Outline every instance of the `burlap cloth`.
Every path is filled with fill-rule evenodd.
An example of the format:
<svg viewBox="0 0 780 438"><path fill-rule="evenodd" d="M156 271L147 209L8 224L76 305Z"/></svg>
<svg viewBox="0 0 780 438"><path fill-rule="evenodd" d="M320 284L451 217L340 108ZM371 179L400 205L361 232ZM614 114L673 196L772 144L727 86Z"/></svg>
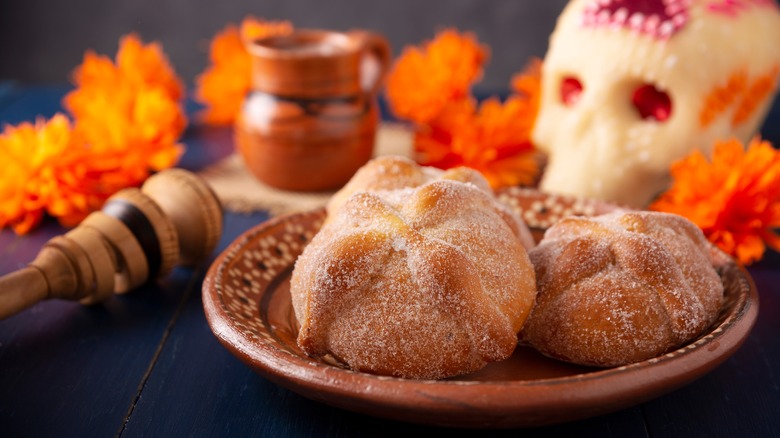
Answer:
<svg viewBox="0 0 780 438"><path fill-rule="evenodd" d="M295 192L276 189L266 185L256 179L245 167L240 154L234 153L219 162L198 172L211 186L221 201L224 208L235 212L246 213L259 210L267 210L271 215L275 215L308 210L323 206L334 192ZM384 123L378 128L374 156L396 154L411 157L412 145L412 134L408 127L400 124Z"/></svg>

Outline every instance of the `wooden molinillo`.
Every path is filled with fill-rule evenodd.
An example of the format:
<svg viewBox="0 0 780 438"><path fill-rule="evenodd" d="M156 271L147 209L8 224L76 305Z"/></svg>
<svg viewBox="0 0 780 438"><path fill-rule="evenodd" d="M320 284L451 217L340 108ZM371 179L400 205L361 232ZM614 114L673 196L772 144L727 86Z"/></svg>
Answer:
<svg viewBox="0 0 780 438"><path fill-rule="evenodd" d="M100 302L116 293L125 293L151 279L164 276L177 264L192 265L202 260L212 252L222 233L222 210L218 199L202 179L182 169L170 169L150 177L142 187L121 190L107 200L102 210L91 214L76 228L61 236L54 237L45 244L38 255L27 267L0 278L0 319L10 316L44 299L53 298L77 300L84 304Z"/></svg>

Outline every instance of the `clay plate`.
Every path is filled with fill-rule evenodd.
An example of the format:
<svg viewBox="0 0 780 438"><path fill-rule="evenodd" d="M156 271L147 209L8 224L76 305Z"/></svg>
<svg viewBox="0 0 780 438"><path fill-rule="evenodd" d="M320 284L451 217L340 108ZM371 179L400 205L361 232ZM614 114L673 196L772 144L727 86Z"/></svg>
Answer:
<svg viewBox="0 0 780 438"><path fill-rule="evenodd" d="M590 417L628 407L656 397L697 379L727 359L747 337L757 316L757 296L752 280L744 270L731 265L720 272L726 288L726 299L717 322L697 340L673 352L645 361L617 368L603 369L576 366L545 357L527 347L518 347L510 359L489 365L479 372L441 381L410 380L359 373L307 356L295 345L298 327L291 304L288 284L295 259L319 228L324 218L323 209L271 219L246 232L225 250L211 267L203 284L203 299L206 316L215 335L226 348L261 375L308 398L352 411L399 420L443 426L504 428L550 424ZM560 217L571 214L591 215L605 212L615 207L595 202L545 195L535 191L514 189L501 193L501 199L521 213L539 237L543 230Z"/></svg>

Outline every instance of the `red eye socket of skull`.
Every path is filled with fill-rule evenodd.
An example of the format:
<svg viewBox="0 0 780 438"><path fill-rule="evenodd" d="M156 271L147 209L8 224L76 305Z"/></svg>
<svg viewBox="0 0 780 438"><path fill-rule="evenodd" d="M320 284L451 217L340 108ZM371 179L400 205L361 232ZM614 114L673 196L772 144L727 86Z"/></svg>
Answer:
<svg viewBox="0 0 780 438"><path fill-rule="evenodd" d="M567 106L572 106L576 104L580 97L583 90L583 87L579 80L573 77L567 77L562 80L561 85L560 93L562 102Z"/></svg>
<svg viewBox="0 0 780 438"><path fill-rule="evenodd" d="M636 89L633 94L632 99L632 103L638 111L642 119L654 119L660 122L666 121L670 117L672 110L672 101L667 93L657 89L653 84L646 84Z"/></svg>

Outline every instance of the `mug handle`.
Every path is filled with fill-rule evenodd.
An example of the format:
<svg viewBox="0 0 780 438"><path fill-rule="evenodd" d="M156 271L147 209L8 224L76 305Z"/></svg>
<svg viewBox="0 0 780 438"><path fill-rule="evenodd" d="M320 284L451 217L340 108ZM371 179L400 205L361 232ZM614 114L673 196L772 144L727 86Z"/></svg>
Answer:
<svg viewBox="0 0 780 438"><path fill-rule="evenodd" d="M350 36L356 40L361 49L362 56L361 75L361 81L366 91L375 94L379 91L383 79L389 67L391 58L391 51L390 46L386 38L380 34L375 32L360 30L355 30L350 32ZM366 78L366 75L370 73L366 71L366 56L373 55L378 64L378 71L374 73L375 78Z"/></svg>

